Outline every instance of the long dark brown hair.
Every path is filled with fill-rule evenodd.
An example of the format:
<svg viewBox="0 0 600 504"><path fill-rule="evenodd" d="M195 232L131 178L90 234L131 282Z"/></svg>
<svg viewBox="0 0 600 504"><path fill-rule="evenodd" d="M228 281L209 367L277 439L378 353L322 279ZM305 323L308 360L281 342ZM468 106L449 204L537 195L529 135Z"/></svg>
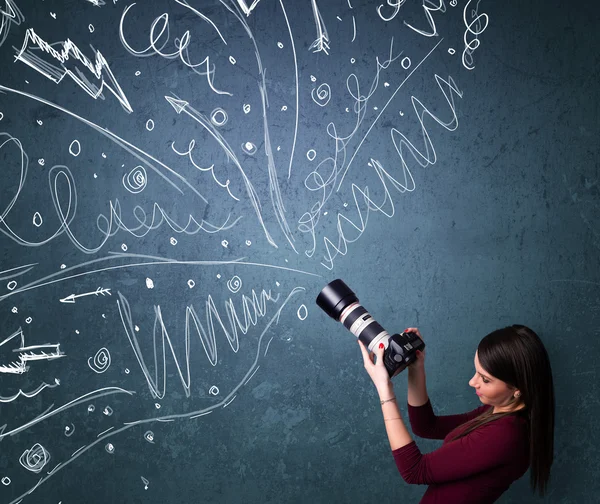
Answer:
<svg viewBox="0 0 600 504"><path fill-rule="evenodd" d="M523 403L525 408L516 412L493 413L492 407L477 417L464 424L462 429L452 440L458 439L485 424L508 415L523 414L528 421L530 464L530 483L533 491L539 490L539 495L544 496L550 476L550 470L553 462L555 401L551 366L547 351L537 334L528 327L521 325L512 325L492 332L483 338L477 348L478 358L482 368L509 386L519 390L521 394L520 400L513 397L513 405Z"/></svg>

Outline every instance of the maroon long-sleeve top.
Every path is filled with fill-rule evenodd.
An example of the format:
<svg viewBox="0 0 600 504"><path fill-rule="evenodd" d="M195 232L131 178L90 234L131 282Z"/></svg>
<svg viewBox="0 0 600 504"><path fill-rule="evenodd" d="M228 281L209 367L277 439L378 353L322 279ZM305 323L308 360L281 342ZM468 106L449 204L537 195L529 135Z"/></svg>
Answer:
<svg viewBox="0 0 600 504"><path fill-rule="evenodd" d="M497 419L478 428L458 440L448 441L461 430L461 425L492 407L485 405L467 413L445 416L435 416L430 400L420 407L407 406L413 434L424 438L445 440L440 448L428 454L422 454L414 441L392 452L399 472L407 483L430 485L419 504L486 504L495 502L511 483L524 475L529 465L529 451L528 428L525 410Z"/></svg>

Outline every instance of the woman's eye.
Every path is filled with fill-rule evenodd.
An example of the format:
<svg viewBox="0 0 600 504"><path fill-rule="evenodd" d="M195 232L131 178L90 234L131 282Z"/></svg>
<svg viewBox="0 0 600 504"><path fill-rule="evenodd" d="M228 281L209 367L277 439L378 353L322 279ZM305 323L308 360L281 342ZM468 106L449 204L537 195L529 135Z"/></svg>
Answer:
<svg viewBox="0 0 600 504"><path fill-rule="evenodd" d="M489 380L486 380L484 377L483 382L485 383L489 383Z"/></svg>

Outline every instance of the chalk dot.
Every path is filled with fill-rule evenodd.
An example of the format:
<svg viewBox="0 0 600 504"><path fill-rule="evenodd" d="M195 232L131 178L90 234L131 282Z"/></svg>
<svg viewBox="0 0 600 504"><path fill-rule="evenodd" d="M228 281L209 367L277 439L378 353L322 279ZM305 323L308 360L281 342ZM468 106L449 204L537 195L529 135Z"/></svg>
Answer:
<svg viewBox="0 0 600 504"><path fill-rule="evenodd" d="M450 55L454 55L456 52L454 48L450 48L449 47L448 52Z"/></svg>
<svg viewBox="0 0 600 504"><path fill-rule="evenodd" d="M79 141L77 140L73 140L70 145L69 148L69 153L76 157L80 154L81 150L81 146Z"/></svg>
<svg viewBox="0 0 600 504"><path fill-rule="evenodd" d="M127 251L128 249L127 245L124 242L121 246L121 248L123 251Z"/></svg>
<svg viewBox="0 0 600 504"><path fill-rule="evenodd" d="M278 286L279 288L280 284L277 280L276 282L276 286Z"/></svg>
<svg viewBox="0 0 600 504"><path fill-rule="evenodd" d="M11 479L9 477L5 476L0 480L1 481L3 485L7 486L10 485L11 481ZM1 121L1 117L0 119Z"/></svg>
<svg viewBox="0 0 600 504"><path fill-rule="evenodd" d="M222 240L221 245L225 248L227 248L229 243L228 242L227 240Z"/></svg>
<svg viewBox="0 0 600 504"><path fill-rule="evenodd" d="M29 324L32 322L32 317L27 317L25 321L28 325Z"/></svg>
<svg viewBox="0 0 600 504"><path fill-rule="evenodd" d="M43 121L38 119L37 122L37 124L41 126L42 124L43 126Z"/></svg>
<svg viewBox="0 0 600 504"><path fill-rule="evenodd" d="M141 75L141 73L139 70L135 72L135 76L137 76Z"/></svg>
<svg viewBox="0 0 600 504"><path fill-rule="evenodd" d="M216 276L218 280L219 279L221 278L221 274L217 274Z"/></svg>
<svg viewBox="0 0 600 504"><path fill-rule="evenodd" d="M113 446L112 443L108 443L107 445L106 443L105 449L109 454L113 454L115 450L114 444Z"/></svg>
<svg viewBox="0 0 600 504"><path fill-rule="evenodd" d="M219 394L219 389L218 387L213 385L209 390L209 394L211 395L215 395L215 396Z"/></svg>
<svg viewBox="0 0 600 504"><path fill-rule="evenodd" d="M348 203L344 203L343 206L346 207L348 206Z"/></svg>
<svg viewBox="0 0 600 504"><path fill-rule="evenodd" d="M91 24L89 24L88 28L91 34L92 33L95 31L95 30L94 26Z"/></svg>
<svg viewBox="0 0 600 504"><path fill-rule="evenodd" d="M384 87L388 87L391 85L387 82L384 82Z"/></svg>
<svg viewBox="0 0 600 504"><path fill-rule="evenodd" d="M95 406L93 404L89 404L87 410L90 414L91 413L95 411Z"/></svg>
<svg viewBox="0 0 600 504"><path fill-rule="evenodd" d="M400 116L404 116L404 114L401 110L399 113Z"/></svg>
<svg viewBox="0 0 600 504"><path fill-rule="evenodd" d="M236 60L233 56L229 56L229 60L232 65L235 65L236 64Z"/></svg>
<svg viewBox="0 0 600 504"><path fill-rule="evenodd" d="M249 155L253 155L256 153L257 149L256 145L249 141L242 144L242 149L245 153Z"/></svg>
<svg viewBox="0 0 600 504"><path fill-rule="evenodd" d="M154 287L154 283L152 279L148 278L146 278L146 287L149 289L153 289Z"/></svg>
<svg viewBox="0 0 600 504"><path fill-rule="evenodd" d="M75 330L76 335L77 334L80 334L80 331L79 330Z"/></svg>
<svg viewBox="0 0 600 504"><path fill-rule="evenodd" d="M277 151L280 151L281 150L281 146L277 146Z"/></svg>
<svg viewBox="0 0 600 504"><path fill-rule="evenodd" d="M44 166L45 165L45 161L44 158L40 158L39 160L38 158L38 163L40 166Z"/></svg>
<svg viewBox="0 0 600 504"><path fill-rule="evenodd" d="M13 312L11 313L17 314L18 312L18 310L16 306L14 306L11 311Z"/></svg>
<svg viewBox="0 0 600 504"><path fill-rule="evenodd" d="M140 330L139 326L135 325L134 328L135 331L137 332L141 331Z"/></svg>
<svg viewBox="0 0 600 504"><path fill-rule="evenodd" d="M96 173L94 173L93 176L96 180L98 178Z"/></svg>
<svg viewBox="0 0 600 504"><path fill-rule="evenodd" d="M127 368L124 370L125 374L129 374L130 372L131 371Z"/></svg>
<svg viewBox="0 0 600 504"><path fill-rule="evenodd" d="M324 216L328 215L328 213L326 210L324 213Z"/></svg>
<svg viewBox="0 0 600 504"><path fill-rule="evenodd" d="M158 403L155 403L155 405L156 409L160 409L161 407L162 406Z"/></svg>
<svg viewBox="0 0 600 504"><path fill-rule="evenodd" d="M170 239L170 244L174 246L177 245L178 242L176 238L172 237Z"/></svg>
<svg viewBox="0 0 600 504"><path fill-rule="evenodd" d="M347 108L349 107L345 108L345 110L348 114L349 111L349 108Z"/></svg>
<svg viewBox="0 0 600 504"><path fill-rule="evenodd" d="M251 242L250 240L246 240L246 242L245 242L247 246L251 246Z"/></svg>
<svg viewBox="0 0 600 504"><path fill-rule="evenodd" d="M33 217L33 224L37 227L39 227L43 224L43 220L41 215L39 212L35 212L34 216Z"/></svg>
<svg viewBox="0 0 600 504"><path fill-rule="evenodd" d="M251 110L251 105L249 104L244 104L243 106L243 110L245 114L248 114Z"/></svg>
<svg viewBox="0 0 600 504"><path fill-rule="evenodd" d="M0 122L2 120L4 116L2 112L0 112Z"/></svg>
<svg viewBox="0 0 600 504"><path fill-rule="evenodd" d="M282 49L284 46L282 42L278 42L277 44L280 49Z"/></svg>
<svg viewBox="0 0 600 504"><path fill-rule="evenodd" d="M153 120L151 119L149 119L146 123L146 128L148 131L152 131L153 130L155 125Z"/></svg>
<svg viewBox="0 0 600 504"><path fill-rule="evenodd" d="M356 62L355 58L351 58L350 60L351 64L354 64Z"/></svg>
<svg viewBox="0 0 600 504"><path fill-rule="evenodd" d="M8 281L7 288L10 292L11 291L15 289L17 285L17 282L13 280L9 282Z"/></svg>
<svg viewBox="0 0 600 504"><path fill-rule="evenodd" d="M282 105L281 111L287 111L287 107L288 108L285 104L283 107Z"/></svg>
<svg viewBox="0 0 600 504"><path fill-rule="evenodd" d="M148 442L153 443L154 443L154 433L151 431L147 431L144 435L144 437Z"/></svg>
<svg viewBox="0 0 600 504"><path fill-rule="evenodd" d="M195 282L191 279L190 278L187 282L188 287L191 289L195 286Z"/></svg>
<svg viewBox="0 0 600 504"><path fill-rule="evenodd" d="M228 120L228 115L224 109L218 107L212 111L210 116L210 120L212 124L218 127L222 126L226 124Z"/></svg>
<svg viewBox="0 0 600 504"><path fill-rule="evenodd" d="M379 109L377 108L379 107L375 106L372 108L376 111Z"/></svg>
<svg viewBox="0 0 600 504"><path fill-rule="evenodd" d="M106 157L107 157L105 153L103 153L101 154L104 159L106 159Z"/></svg>
<svg viewBox="0 0 600 504"><path fill-rule="evenodd" d="M111 416L113 413L113 411L111 407L110 406L106 406L103 411L103 414L106 416Z"/></svg>
<svg viewBox="0 0 600 504"><path fill-rule="evenodd" d="M401 60L401 64L402 68L406 69L410 68L411 64L411 60L409 57L405 57Z"/></svg>
<svg viewBox="0 0 600 504"><path fill-rule="evenodd" d="M316 82L316 77L313 75L311 75L310 78L312 82Z"/></svg>
<svg viewBox="0 0 600 504"><path fill-rule="evenodd" d="M298 309L297 311L297 315L300 320L305 320L307 317L308 316L308 312L307 308L303 303Z"/></svg>
<svg viewBox="0 0 600 504"><path fill-rule="evenodd" d="M314 160L316 156L316 151L313 149L309 149L311 150L307 151L306 156L309 161L313 161Z"/></svg>
<svg viewBox="0 0 600 504"><path fill-rule="evenodd" d="M100 315L102 316L102 318L106 319L106 318L105 314Z"/></svg>

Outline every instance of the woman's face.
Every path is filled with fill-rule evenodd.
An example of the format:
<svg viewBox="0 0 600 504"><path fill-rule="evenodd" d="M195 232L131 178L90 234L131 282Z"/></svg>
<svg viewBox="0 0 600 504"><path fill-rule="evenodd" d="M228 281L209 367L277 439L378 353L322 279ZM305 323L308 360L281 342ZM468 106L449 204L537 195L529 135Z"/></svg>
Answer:
<svg viewBox="0 0 600 504"><path fill-rule="evenodd" d="M511 387L504 382L490 375L486 370L482 368L479 362L477 352L474 359L475 369L475 373L469 382L470 386L474 387L480 399L483 404L492 405L494 408L494 413L512 410L514 409L513 397L517 390Z"/></svg>

